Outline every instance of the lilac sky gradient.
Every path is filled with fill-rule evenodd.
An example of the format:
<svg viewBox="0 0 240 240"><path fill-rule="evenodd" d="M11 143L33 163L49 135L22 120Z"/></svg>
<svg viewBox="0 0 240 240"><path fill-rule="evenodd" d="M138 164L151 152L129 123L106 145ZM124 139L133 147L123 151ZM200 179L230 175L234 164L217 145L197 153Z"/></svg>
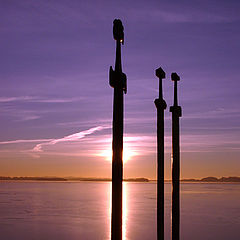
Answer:
<svg viewBox="0 0 240 240"><path fill-rule="evenodd" d="M125 30L125 44L123 48L123 70L128 76L128 92L125 96L125 144L129 146L136 155L125 164L124 173L125 177L144 177L155 178L156 146L156 111L154 100L158 95L158 82L154 70L160 66L167 72L167 79L163 81L164 97L168 105L165 123L166 146L165 163L167 180L171 177L170 169L171 137L171 118L169 107L173 101L173 85L170 79L171 72L177 72L181 77L179 84L179 102L183 109L183 116L181 120L181 174L183 178L198 178L211 175L218 176L240 175L240 111L239 106L240 100L239 87L240 63L239 59L240 51L240 18L239 14L240 2L235 0L223 1L215 0L187 1L73 1L61 0L55 1L9 0L0 2L1 65L0 78L1 82L0 95L0 175L11 176L76 176L111 177L111 163L101 156L101 151L111 148L111 131L113 90L108 83L108 72L110 65L114 65L115 57L115 42L112 36L112 23L115 18L122 19Z"/></svg>

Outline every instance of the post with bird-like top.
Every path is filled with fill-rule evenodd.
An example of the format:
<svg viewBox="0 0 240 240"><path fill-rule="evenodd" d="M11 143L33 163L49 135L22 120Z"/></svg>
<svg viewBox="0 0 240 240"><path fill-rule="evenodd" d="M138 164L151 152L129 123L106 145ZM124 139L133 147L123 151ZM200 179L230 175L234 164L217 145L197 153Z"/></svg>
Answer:
<svg viewBox="0 0 240 240"><path fill-rule="evenodd" d="M124 29L121 20L115 19L113 23L113 36L116 41L116 54L115 69L114 71L111 65L109 75L109 80L110 86L114 88L113 113L112 141L112 204L111 227L111 240L122 240L122 191L123 169L123 159L122 161L123 153L123 92L126 94L127 89L126 76L122 71L121 58L121 44L124 44Z"/></svg>
<svg viewBox="0 0 240 240"><path fill-rule="evenodd" d="M162 86L162 79L165 79L165 73L161 67L156 70L156 75L159 79L159 98L155 99L154 103L157 109L157 240L164 240L164 110L165 110L167 106L165 100L163 99Z"/></svg>
<svg viewBox="0 0 240 240"><path fill-rule="evenodd" d="M179 128L179 119L182 115L182 110L180 106L178 106L177 87L177 83L180 79L180 78L176 73L172 73L171 76L172 81L174 81L174 102L173 106L170 107L170 112L172 112L172 240L179 240L180 238L180 149Z"/></svg>

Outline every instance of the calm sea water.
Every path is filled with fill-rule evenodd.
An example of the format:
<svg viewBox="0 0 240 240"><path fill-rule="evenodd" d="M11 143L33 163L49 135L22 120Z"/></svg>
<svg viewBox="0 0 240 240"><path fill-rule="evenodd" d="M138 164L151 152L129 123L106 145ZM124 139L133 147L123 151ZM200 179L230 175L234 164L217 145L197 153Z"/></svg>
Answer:
<svg viewBox="0 0 240 240"><path fill-rule="evenodd" d="M110 231L111 195L111 183L106 182L0 182L0 239L9 240L21 239L28 240L48 240L52 239L63 240L106 240L110 239ZM181 240L226 240L231 239L236 240L240 239L240 184L217 184L185 183L181 185ZM156 239L156 183L124 183L124 192L123 203L124 207L123 220L123 240L147 240ZM171 240L171 184L165 184L165 239Z"/></svg>

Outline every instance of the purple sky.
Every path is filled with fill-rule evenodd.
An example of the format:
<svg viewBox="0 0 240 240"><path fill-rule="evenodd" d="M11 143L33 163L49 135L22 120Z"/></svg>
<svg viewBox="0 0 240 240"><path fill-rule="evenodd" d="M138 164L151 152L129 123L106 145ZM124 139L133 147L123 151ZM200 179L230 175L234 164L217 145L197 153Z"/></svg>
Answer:
<svg viewBox="0 0 240 240"><path fill-rule="evenodd" d="M111 131L113 90L108 83L108 68L115 63L115 42L112 36L112 23L115 18L122 19L125 30L125 44L122 49L123 53L123 69L128 79L128 92L125 96L125 146L132 155L125 165L124 170L125 177L144 177L155 178L156 146L156 109L153 102L158 95L158 80L155 76L155 69L160 66L167 72L167 78L163 81L164 97L168 105L165 123L166 147L165 162L166 178L170 179L171 127L171 118L169 107L173 101L173 84L170 80L170 72L177 72L181 77L179 84L179 102L183 109L183 116L181 120L181 173L184 178L196 177L240 175L240 134L239 83L240 65L239 57L240 27L240 2L236 0L166 1L62 1L7 0L0 3L1 70L0 75L1 84L0 93L0 175L20 176L88 176L111 177L111 163L104 154L111 149Z"/></svg>

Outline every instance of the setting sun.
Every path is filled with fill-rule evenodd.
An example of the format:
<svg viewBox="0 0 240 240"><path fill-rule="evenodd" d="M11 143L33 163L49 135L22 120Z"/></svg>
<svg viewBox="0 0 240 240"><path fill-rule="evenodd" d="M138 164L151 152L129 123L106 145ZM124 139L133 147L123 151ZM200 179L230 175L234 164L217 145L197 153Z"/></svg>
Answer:
<svg viewBox="0 0 240 240"><path fill-rule="evenodd" d="M135 151L132 150L128 145L124 144L123 151L123 163L125 163L131 159L132 157L136 155ZM109 148L108 149L101 151L100 156L105 157L106 160L111 161L112 161L112 150L113 149Z"/></svg>

